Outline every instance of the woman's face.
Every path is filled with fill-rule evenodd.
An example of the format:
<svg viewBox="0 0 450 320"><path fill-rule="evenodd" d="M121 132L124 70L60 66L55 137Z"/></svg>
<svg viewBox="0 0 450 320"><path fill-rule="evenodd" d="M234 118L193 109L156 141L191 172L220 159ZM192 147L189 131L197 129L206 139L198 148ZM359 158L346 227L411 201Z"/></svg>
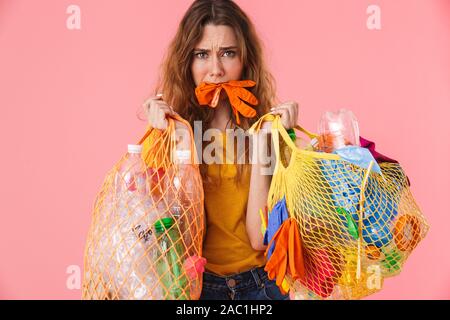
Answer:
<svg viewBox="0 0 450 320"><path fill-rule="evenodd" d="M235 34L231 27L222 25L206 25L203 32L202 38L199 43L195 46L194 52L194 56L191 68L196 87L202 82L215 83L219 83L234 80L240 80L242 74L243 66L240 58L240 54Z"/></svg>

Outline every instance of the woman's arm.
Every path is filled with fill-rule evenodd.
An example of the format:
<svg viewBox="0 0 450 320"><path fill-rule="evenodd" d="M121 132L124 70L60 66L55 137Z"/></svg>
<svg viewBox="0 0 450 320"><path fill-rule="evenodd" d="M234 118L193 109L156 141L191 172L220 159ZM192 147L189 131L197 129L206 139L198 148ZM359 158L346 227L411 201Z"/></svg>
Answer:
<svg viewBox="0 0 450 320"><path fill-rule="evenodd" d="M271 123L267 122L263 124L262 129L253 136L253 143L258 145L254 151L258 156L258 160L262 159L262 161L253 161L251 172L250 187L248 203L247 207L246 224L247 233L252 246L256 250L265 250L267 246L263 245L263 236L261 233L261 219L258 211L265 208L266 204L272 176L268 174L273 158L268 156L267 147L268 147L267 138L270 137L270 131ZM292 128L297 124L298 112L299 107L297 102L291 101L281 104L271 109L271 114L279 114L283 126L287 129Z"/></svg>
<svg viewBox="0 0 450 320"><path fill-rule="evenodd" d="M267 198L271 181L270 166L271 162L271 158L268 153L268 139L270 139L270 131L266 129L270 128L270 123L268 123L263 125L263 129L253 135L253 155L258 157L252 161L250 182L248 204L247 203L246 226L248 236L253 249L261 251L265 250L267 246L263 245L263 236L261 232L261 224L262 222L259 214L259 210L264 209L267 203Z"/></svg>

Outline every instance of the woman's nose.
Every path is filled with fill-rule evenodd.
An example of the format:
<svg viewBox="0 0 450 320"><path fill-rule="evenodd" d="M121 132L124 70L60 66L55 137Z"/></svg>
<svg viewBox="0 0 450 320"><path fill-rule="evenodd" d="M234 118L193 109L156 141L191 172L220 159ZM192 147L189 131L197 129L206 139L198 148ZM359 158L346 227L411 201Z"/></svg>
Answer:
<svg viewBox="0 0 450 320"><path fill-rule="evenodd" d="M222 63L218 57L214 57L211 59L210 70L210 77L213 78L219 78L224 76L224 71Z"/></svg>

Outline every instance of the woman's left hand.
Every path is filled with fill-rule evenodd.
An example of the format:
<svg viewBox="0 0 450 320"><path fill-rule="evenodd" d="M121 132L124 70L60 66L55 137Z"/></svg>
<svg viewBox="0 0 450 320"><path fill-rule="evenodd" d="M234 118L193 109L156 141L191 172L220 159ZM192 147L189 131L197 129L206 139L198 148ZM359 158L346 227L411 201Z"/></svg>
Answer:
<svg viewBox="0 0 450 320"><path fill-rule="evenodd" d="M277 114L281 116L281 120L282 124L285 129L289 129L293 128L297 124L298 116L298 111L299 107L297 102L291 101L287 102L285 102L275 107L271 108L271 112L270 113L275 115Z"/></svg>

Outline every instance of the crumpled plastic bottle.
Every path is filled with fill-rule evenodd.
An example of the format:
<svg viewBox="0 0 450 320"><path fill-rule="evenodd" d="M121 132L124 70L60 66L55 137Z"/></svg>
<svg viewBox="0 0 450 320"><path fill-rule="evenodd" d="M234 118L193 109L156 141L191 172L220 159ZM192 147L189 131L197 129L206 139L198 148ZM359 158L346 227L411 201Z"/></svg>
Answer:
<svg viewBox="0 0 450 320"><path fill-rule="evenodd" d="M117 202L117 209L115 220L116 225L112 227L112 241L111 246L115 251L110 267L110 275L113 279L118 290L118 299L163 299L161 288L158 283L158 277L153 267L153 263L156 239L153 229L153 224L158 218L158 214L154 207L152 198L148 194L145 171L145 164L141 157L142 146L138 145L129 145L127 156L122 164L116 177L115 189L115 195Z"/></svg>
<svg viewBox="0 0 450 320"><path fill-rule="evenodd" d="M338 149L351 145L354 146L360 146L359 137L359 129L358 122L352 111L345 109L341 109L336 112L329 111L324 113L320 119L318 131L319 133L319 149L324 152L331 153Z"/></svg>

